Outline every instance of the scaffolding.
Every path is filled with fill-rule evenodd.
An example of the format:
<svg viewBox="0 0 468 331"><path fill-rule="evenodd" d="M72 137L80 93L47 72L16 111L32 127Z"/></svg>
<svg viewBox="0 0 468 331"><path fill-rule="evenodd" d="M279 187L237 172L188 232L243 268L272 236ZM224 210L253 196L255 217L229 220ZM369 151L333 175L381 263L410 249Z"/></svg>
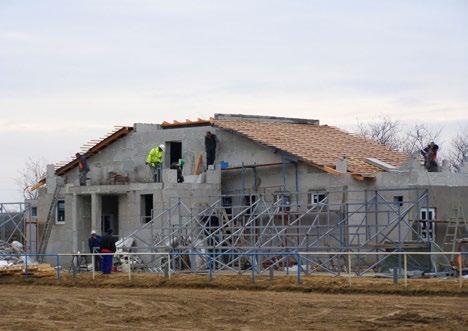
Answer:
<svg viewBox="0 0 468 331"><path fill-rule="evenodd" d="M306 255L299 261L294 258L298 252L399 252L408 250L441 251L432 236L428 236L419 218L420 207L429 207L429 195L426 189L409 188L411 189L351 190L346 189L303 192L274 191L257 193L223 195L206 199L211 202L204 206L196 206L180 197L172 202L169 208L154 211L152 219L125 237L123 241L127 243L125 250L133 252L169 252L175 257L171 262L171 269L192 272L204 272L208 270L225 271L240 273L255 268L258 273L274 270L281 270L295 266L303 269L305 273L320 271L336 273L345 272L347 266L344 255L334 253L327 256ZM358 273L381 269L389 255L376 255L372 257L364 256L357 258ZM163 268L159 260L145 260L149 271ZM430 261L432 269L436 269L435 263L447 264L448 261ZM262 257L248 258L248 253L260 253Z"/></svg>
<svg viewBox="0 0 468 331"><path fill-rule="evenodd" d="M13 202L11 203L0 203L0 240L7 242L17 241L23 244L27 252L36 252L35 247L37 242L36 238L37 230L37 222L31 214L31 207L29 203L19 202Z"/></svg>

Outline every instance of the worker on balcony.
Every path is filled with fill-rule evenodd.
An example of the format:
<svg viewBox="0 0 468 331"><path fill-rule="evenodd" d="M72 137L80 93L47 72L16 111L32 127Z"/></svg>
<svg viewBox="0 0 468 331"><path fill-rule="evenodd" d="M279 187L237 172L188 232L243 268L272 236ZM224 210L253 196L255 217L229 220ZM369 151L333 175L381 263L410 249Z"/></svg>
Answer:
<svg viewBox="0 0 468 331"><path fill-rule="evenodd" d="M76 153L76 155L75 155L78 161L79 175L79 180L80 186L86 186L87 176L88 173L90 169L89 168L87 160L85 156L80 154L81 153Z"/></svg>
<svg viewBox="0 0 468 331"><path fill-rule="evenodd" d="M161 174L162 164L164 156L165 146L166 145L162 144L157 147L152 148L149 153L146 160L146 164L150 166L150 167L153 171L154 175L154 182L161 182Z"/></svg>

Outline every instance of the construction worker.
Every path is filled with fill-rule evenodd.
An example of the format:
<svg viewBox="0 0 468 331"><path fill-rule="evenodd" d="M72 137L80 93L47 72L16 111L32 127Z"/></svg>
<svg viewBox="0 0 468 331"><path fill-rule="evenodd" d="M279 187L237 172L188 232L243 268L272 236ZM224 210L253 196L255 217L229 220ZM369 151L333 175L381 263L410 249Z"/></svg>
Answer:
<svg viewBox="0 0 468 331"><path fill-rule="evenodd" d="M433 142L431 142L427 147L420 151L424 158L424 165L428 172L438 172L437 154L439 147L438 145Z"/></svg>
<svg viewBox="0 0 468 331"><path fill-rule="evenodd" d="M116 239L112 234L113 230L109 228L106 232L106 235L103 236L101 241L101 245L100 247L101 253L115 253L116 249L116 245L115 244L117 240ZM102 258L102 270L103 274L109 274L112 272L113 260L113 255L108 254L110 255L103 255Z"/></svg>
<svg viewBox="0 0 468 331"><path fill-rule="evenodd" d="M101 236L97 235L96 231L92 229L90 238L88 240L88 244L90 252L91 253L98 253L100 252L101 244ZM100 256L96 255L95 258L95 270L100 270L101 268L101 260Z"/></svg>
<svg viewBox="0 0 468 331"><path fill-rule="evenodd" d="M455 255L453 263L454 267L454 269L458 271L459 275L461 272L463 275L464 265L462 256L461 254L459 255ZM462 239L458 239L456 243L455 250L457 252L463 252L463 248L465 244L468 244L468 238L460 238ZM461 268L460 270L460 266L461 264Z"/></svg>
<svg viewBox="0 0 468 331"><path fill-rule="evenodd" d="M211 165L213 165L215 161L216 157L216 152L217 140L216 135L212 134L209 130L206 134L205 139L205 145L207 161L207 168Z"/></svg>
<svg viewBox="0 0 468 331"><path fill-rule="evenodd" d="M183 183L184 181L183 170L184 164L185 166L185 162L183 159L179 159L179 161L175 166L176 171L177 169L177 183Z"/></svg>
<svg viewBox="0 0 468 331"><path fill-rule="evenodd" d="M149 165L154 172L154 182L161 182L161 172L162 164L164 156L165 146L166 145L162 144L157 147L152 148L149 153L146 160L146 164Z"/></svg>
<svg viewBox="0 0 468 331"><path fill-rule="evenodd" d="M86 186L87 176L88 171L89 173L89 168L88 163L86 157L80 154L81 153L76 153L76 155L75 155L78 160L79 176L79 180L80 186Z"/></svg>

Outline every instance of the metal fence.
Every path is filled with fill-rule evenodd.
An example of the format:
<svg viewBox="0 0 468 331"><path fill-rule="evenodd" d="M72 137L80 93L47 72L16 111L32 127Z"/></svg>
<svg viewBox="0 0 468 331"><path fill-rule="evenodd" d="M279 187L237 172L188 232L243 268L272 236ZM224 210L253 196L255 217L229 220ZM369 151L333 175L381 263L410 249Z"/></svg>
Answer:
<svg viewBox="0 0 468 331"><path fill-rule="evenodd" d="M279 261L289 260L291 257L295 261L293 265L286 264L281 275L295 275L298 285L302 285L302 276L307 275L312 275L319 272L307 270L303 263L311 256L328 256L332 254L338 256L347 262L345 270L340 276L346 276L351 287L353 277L361 277L366 275L358 270L357 263L359 257L373 256L377 255L384 256L394 256L398 258L392 277L396 283L402 278L405 289L408 285L408 276L409 272L408 265L409 258L415 256L428 256L432 258L440 256L455 256L457 261L453 268L453 274L458 277L459 287L463 288L463 257L468 256L468 252L332 252L279 252L275 253L269 252L247 252L243 253L237 252L236 254L250 261L250 267L243 271L229 274L234 275L250 274L252 282L256 282L256 276L268 274L272 280L275 273L275 262L266 267L257 268L259 261L263 261L272 255L280 257ZM0 254L0 259L13 256L24 258L23 270L25 279L29 277L28 269L31 265L31 258L46 257L55 261L55 269L57 281L61 279L61 275L64 270L64 258L70 260L68 271L73 276L84 271L92 274L92 278L96 279L96 260L106 255L114 255L114 260L121 259L126 261L127 268L123 271L128 274L128 280L132 281L132 274L146 272L163 275L168 278L177 273L182 273L176 265L181 257L181 253L159 253L155 252L137 253L118 252L113 253L41 254ZM189 271L184 273L199 274L206 274L210 281L218 274L226 275L226 272L219 272L216 267L217 259L221 253L216 254L195 252L191 253L184 253L185 256L194 256L206 261L205 268L196 272ZM157 266L150 270L138 267L138 262L149 258ZM86 264L87 268L82 271L80 262L83 257L87 261L88 257L92 258L90 264ZM320 272L321 274L335 275L335 273Z"/></svg>

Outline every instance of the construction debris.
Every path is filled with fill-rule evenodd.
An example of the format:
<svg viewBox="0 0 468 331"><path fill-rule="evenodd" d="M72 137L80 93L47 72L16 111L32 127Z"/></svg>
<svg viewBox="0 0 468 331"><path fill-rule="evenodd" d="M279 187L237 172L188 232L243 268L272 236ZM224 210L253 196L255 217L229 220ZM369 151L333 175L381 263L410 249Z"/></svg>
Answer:
<svg viewBox="0 0 468 331"><path fill-rule="evenodd" d="M55 270L50 264L39 264L31 259L30 257L21 256L20 254L24 254L23 246L19 241L14 241L10 244L4 241L0 241L0 275L4 276L7 275L14 276L25 275L37 277L48 277L55 274Z"/></svg>
<svg viewBox="0 0 468 331"><path fill-rule="evenodd" d="M19 256L18 254L23 253L23 246L19 241L14 241L10 244L4 241L0 241L0 268L5 267L13 266L14 265L23 264L25 260L23 256Z"/></svg>

